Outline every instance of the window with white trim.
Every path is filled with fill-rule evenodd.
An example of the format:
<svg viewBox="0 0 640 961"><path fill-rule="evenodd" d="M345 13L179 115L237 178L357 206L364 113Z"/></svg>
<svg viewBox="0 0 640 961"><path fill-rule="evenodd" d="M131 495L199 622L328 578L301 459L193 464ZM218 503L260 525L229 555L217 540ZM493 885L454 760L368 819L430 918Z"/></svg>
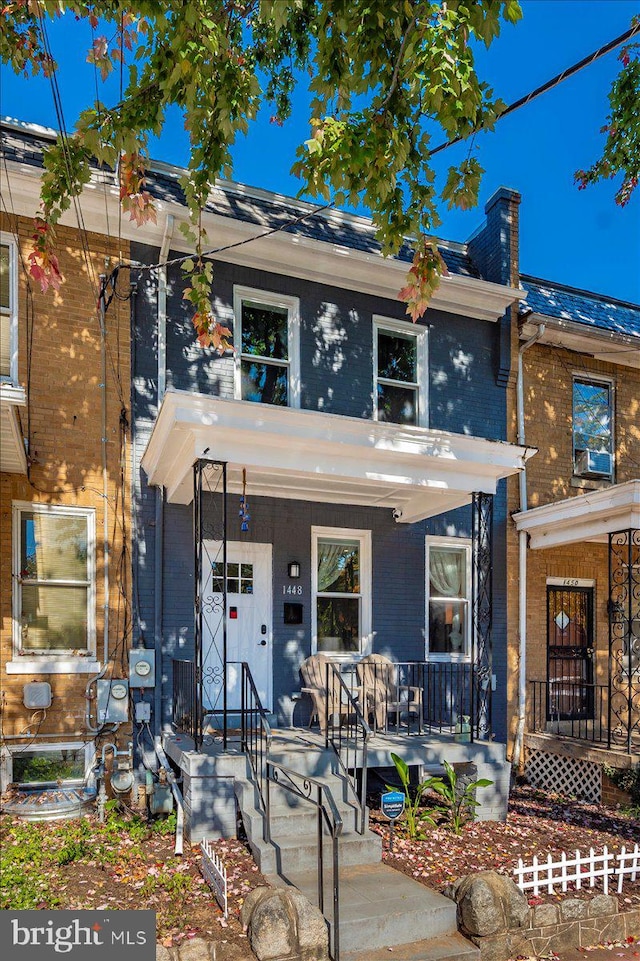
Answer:
<svg viewBox="0 0 640 961"><path fill-rule="evenodd" d="M14 625L16 653L33 656L88 655L95 650L95 515L92 509L21 503L14 505Z"/></svg>
<svg viewBox="0 0 640 961"><path fill-rule="evenodd" d="M18 315L17 268L17 246L12 236L5 233L0 233L0 382L10 382L17 386L17 340L18 332L17 327Z"/></svg>
<svg viewBox="0 0 640 961"><path fill-rule="evenodd" d="M429 659L464 659L470 655L471 647L471 545L468 540L460 538L434 538L428 537L426 541L426 593L427 607L426 654Z"/></svg>
<svg viewBox="0 0 640 961"><path fill-rule="evenodd" d="M426 328L381 317L374 317L374 419L391 423L427 426L426 380L427 364L427 333Z"/></svg>
<svg viewBox="0 0 640 961"><path fill-rule="evenodd" d="M613 386L611 381L574 376L573 381L572 412L573 459L575 475L605 479L613 477Z"/></svg>
<svg viewBox="0 0 640 961"><path fill-rule="evenodd" d="M235 373L235 395L237 399L282 406L299 407L299 299L241 287L234 287L234 339L237 350Z"/></svg>
<svg viewBox="0 0 640 961"><path fill-rule="evenodd" d="M312 528L312 587L314 602L312 617L313 624L314 648L318 653L347 656L366 653L371 635L371 531L323 528Z"/></svg>

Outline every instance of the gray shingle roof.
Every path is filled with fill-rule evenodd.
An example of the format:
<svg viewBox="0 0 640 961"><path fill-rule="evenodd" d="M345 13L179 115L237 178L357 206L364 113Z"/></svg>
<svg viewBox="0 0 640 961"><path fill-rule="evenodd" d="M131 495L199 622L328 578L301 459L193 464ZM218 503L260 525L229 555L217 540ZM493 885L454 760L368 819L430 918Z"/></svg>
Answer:
<svg viewBox="0 0 640 961"><path fill-rule="evenodd" d="M568 321L589 327L640 338L640 306L543 280L526 275L521 275L521 284L527 293L526 302L537 314Z"/></svg>
<svg viewBox="0 0 640 961"><path fill-rule="evenodd" d="M242 192L242 188L224 184L219 186L207 208L215 214L270 228L279 227L301 216L301 206L291 199L276 197L272 200ZM341 221L327 212L285 227L286 232L368 253L380 253L380 248L373 226L364 219ZM42 151L51 141L51 136L24 128L17 130L13 126L1 124L2 151L7 159L42 168ZM147 176L147 185L152 195L163 201L184 204L184 195L179 183L180 170L159 165L160 169L152 169ZM479 271L461 244L456 249L441 245L440 251L449 271L454 274L479 278ZM397 260L411 262L413 254L406 244L398 253Z"/></svg>

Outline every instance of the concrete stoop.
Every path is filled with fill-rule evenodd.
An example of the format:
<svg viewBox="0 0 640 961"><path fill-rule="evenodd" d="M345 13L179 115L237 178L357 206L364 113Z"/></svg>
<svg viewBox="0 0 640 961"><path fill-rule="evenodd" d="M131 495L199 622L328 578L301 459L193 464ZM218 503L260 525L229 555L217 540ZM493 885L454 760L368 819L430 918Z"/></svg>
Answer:
<svg viewBox="0 0 640 961"><path fill-rule="evenodd" d="M345 961L377 961L390 956L402 961L465 961L480 958L478 949L457 933L455 902L382 863L382 838L366 827L363 836L356 831L356 808L345 778L339 769L333 752L309 745L290 746L276 743L269 757L296 773L290 778L305 793L305 775L319 779L331 793L343 821L343 830L339 840L340 887L339 920L341 958ZM256 787L248 778L236 778L235 790L250 848L262 873L275 886L295 885L314 905L318 902L317 882L318 848L316 807L279 785L270 785L271 843L264 842L264 820ZM324 912L330 930L333 923L332 856L331 838L324 833Z"/></svg>
<svg viewBox="0 0 640 961"><path fill-rule="evenodd" d="M376 950L383 950L388 957L390 948L394 953L399 946L409 947L435 939L448 939L457 934L456 903L388 866L380 863L374 865L345 866L340 868L340 881L339 920L341 957L350 951L364 961ZM285 880L297 888L313 902L317 904L317 875L314 871L300 874L293 873ZM330 930L333 924L331 871L329 867L325 881L325 914ZM286 883L280 877L268 877L272 884Z"/></svg>
<svg viewBox="0 0 640 961"><path fill-rule="evenodd" d="M479 961L481 956L480 949L458 933L448 936L430 939L374 950L341 953L341 961L435 961Z"/></svg>

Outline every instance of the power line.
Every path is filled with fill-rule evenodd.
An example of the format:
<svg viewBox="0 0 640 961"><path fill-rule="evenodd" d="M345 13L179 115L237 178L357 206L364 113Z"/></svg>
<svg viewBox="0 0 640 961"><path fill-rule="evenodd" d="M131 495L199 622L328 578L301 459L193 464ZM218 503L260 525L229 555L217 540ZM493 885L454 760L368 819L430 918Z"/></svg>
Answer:
<svg viewBox="0 0 640 961"><path fill-rule="evenodd" d="M497 120L501 120L521 107L531 102L539 96L558 85L618 46L631 38L640 31L640 20L618 37L603 46L577 63L573 65L524 96L509 105L498 115ZM466 137L461 136L442 143L433 149L429 151L429 156L433 156L446 148L463 141ZM473 131L474 132L484 129L482 124Z"/></svg>

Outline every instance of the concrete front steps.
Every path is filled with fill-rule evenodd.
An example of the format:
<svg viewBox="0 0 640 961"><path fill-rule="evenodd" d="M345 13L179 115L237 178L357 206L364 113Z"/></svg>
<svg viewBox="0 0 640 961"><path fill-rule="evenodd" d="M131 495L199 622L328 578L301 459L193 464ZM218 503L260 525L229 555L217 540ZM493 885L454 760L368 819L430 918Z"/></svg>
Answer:
<svg viewBox="0 0 640 961"><path fill-rule="evenodd" d="M400 957L410 961L480 957L473 945L457 934L455 902L386 865L379 863L375 865L340 866L339 914L340 956L359 961L373 961L378 951L380 957ZM317 872L291 873L286 880L305 894L313 903L317 903ZM324 912L331 932L333 921L331 865L327 865L325 872ZM268 877L269 882L280 886L284 883L281 877ZM406 954L397 954L401 949Z"/></svg>
<svg viewBox="0 0 640 961"><path fill-rule="evenodd" d="M305 776L319 781L330 791L344 824L339 841L340 888L339 923L341 961L381 961L391 956L401 961L477 961L479 950L456 932L456 903L382 863L382 838L367 828L362 836L356 830L357 809L349 787L333 752L304 739L294 742L275 736L269 759L291 771L290 778L305 793ZM263 841L264 821L255 784L247 778L236 778L235 789L250 847L260 869L269 882L277 886L293 885L305 894L314 905L318 902L317 812L314 806L281 786L286 778L281 777L281 785L270 784L271 844ZM325 832L324 841L324 911L330 931L333 923L332 840Z"/></svg>
<svg viewBox="0 0 640 961"><path fill-rule="evenodd" d="M262 873L287 878L294 873L316 872L318 860L317 825L317 808L307 800L282 786L271 783L270 788L270 818L271 842L264 841L264 820L256 786L248 779L235 778L235 790L250 848ZM291 771L290 780L304 795L309 785L314 801L317 794L316 787L304 781L307 776L312 777L330 792L343 823L342 833L339 840L340 860L341 865L376 865L381 861L382 839L366 827L363 835L356 831L357 808L345 777L339 772L335 756L332 751L311 747L278 749L277 741L269 758ZM325 829L324 846L325 862L330 865L332 856L332 842ZM280 776L283 784L290 779Z"/></svg>

